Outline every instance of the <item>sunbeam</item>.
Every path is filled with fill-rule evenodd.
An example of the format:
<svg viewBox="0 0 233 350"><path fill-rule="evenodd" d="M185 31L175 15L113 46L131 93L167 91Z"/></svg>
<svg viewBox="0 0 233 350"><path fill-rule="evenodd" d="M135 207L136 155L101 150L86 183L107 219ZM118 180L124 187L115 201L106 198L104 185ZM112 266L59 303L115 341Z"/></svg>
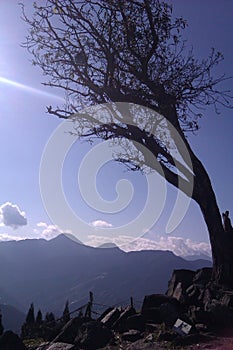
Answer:
<svg viewBox="0 0 233 350"><path fill-rule="evenodd" d="M0 83L1 83L13 86L13 87L21 89L26 91L30 93L37 94L44 96L53 98L59 100L63 102L65 101L64 98L61 97L57 95L50 93L44 91L39 89L28 86L29 85L22 84L18 82L2 77L0 77Z"/></svg>

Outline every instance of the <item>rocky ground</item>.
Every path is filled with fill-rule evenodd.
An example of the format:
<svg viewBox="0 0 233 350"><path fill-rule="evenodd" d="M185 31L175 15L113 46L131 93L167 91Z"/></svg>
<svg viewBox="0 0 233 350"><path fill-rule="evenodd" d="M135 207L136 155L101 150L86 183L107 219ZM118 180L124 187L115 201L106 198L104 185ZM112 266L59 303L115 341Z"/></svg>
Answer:
<svg viewBox="0 0 233 350"><path fill-rule="evenodd" d="M11 332L5 332L0 339L0 350L7 350L93 350L97 349L108 350L120 349L124 350L191 349L233 350L233 291L226 288L214 285L210 282L211 268L204 268L197 271L183 270L174 270L166 295L156 294L145 296L141 310L137 313L132 304L126 308L109 308L96 320L83 317L75 317L47 337L48 341L36 339L24 339L24 342Z"/></svg>

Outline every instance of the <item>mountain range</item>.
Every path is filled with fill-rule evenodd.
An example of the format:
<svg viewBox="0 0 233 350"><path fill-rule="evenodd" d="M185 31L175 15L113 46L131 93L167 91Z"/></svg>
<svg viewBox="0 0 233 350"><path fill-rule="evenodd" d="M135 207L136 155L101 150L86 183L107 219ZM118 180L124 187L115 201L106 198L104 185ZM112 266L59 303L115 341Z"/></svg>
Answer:
<svg viewBox="0 0 233 350"><path fill-rule="evenodd" d="M12 306L25 314L33 301L36 310L41 309L43 313L51 311L60 316L67 299L70 304L70 310L74 310L88 301L89 291L94 292L94 303L112 306L117 304L128 303L131 295L135 301L142 302L144 295L156 293L164 293L167 288L168 281L173 270L182 268L194 270L206 266L211 266L211 261L200 259L193 261L188 261L175 255L169 251L141 251L125 252L116 247L106 249L106 247L98 248L89 247L63 234L49 241L42 239L29 239L17 241L0 242L0 304L8 306L8 315Z"/></svg>

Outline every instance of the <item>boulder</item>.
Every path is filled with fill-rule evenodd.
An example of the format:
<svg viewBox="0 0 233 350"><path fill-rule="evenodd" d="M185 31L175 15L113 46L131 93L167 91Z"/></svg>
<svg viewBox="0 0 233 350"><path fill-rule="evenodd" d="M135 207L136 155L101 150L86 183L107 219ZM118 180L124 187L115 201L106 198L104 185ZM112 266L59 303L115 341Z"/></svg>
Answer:
<svg viewBox="0 0 233 350"><path fill-rule="evenodd" d="M145 329L145 323L143 318L141 314L137 314L132 316L131 316L126 319L125 322L125 328L128 330L133 329L137 330L142 331Z"/></svg>
<svg viewBox="0 0 233 350"><path fill-rule="evenodd" d="M94 350L105 346L109 343L113 336L111 330L107 327L104 326L101 322L97 321L90 321L86 323L85 323L79 328L77 337L76 338L74 342L74 343L82 349L89 350Z"/></svg>
<svg viewBox="0 0 233 350"><path fill-rule="evenodd" d="M183 269L179 269L181 270L174 270L171 278L169 281L168 285L168 289L166 293L166 295L172 297L175 291L178 284L179 282L180 284L178 289L186 290L193 282L194 274L195 276L195 271Z"/></svg>
<svg viewBox="0 0 233 350"><path fill-rule="evenodd" d="M120 308L115 308L110 311L110 312L106 314L104 318L102 318L101 322L106 326L110 328L112 327L112 326L117 320L120 316L121 312L122 312Z"/></svg>
<svg viewBox="0 0 233 350"><path fill-rule="evenodd" d="M201 308L194 305L189 308L189 315L191 319L195 325L198 324L203 324L207 326L211 323L211 316L209 312L204 310Z"/></svg>
<svg viewBox="0 0 233 350"><path fill-rule="evenodd" d="M115 308L112 307L107 308L100 316L99 315L98 321L103 321L101 320Z"/></svg>
<svg viewBox="0 0 233 350"><path fill-rule="evenodd" d="M193 278L193 282L204 285L208 284L210 282L212 274L212 268L210 268L204 267L206 268L202 268L198 270L197 270Z"/></svg>
<svg viewBox="0 0 233 350"><path fill-rule="evenodd" d="M60 342L73 344L78 332L78 328L84 323L88 321L87 320L86 318L76 317L67 322L60 332L53 341L54 342Z"/></svg>
<svg viewBox="0 0 233 350"><path fill-rule="evenodd" d="M120 332L125 331L126 331L125 322L129 317L136 314L136 310L133 307L129 306L120 314L120 315L118 319L116 320L112 326L112 329L120 331Z"/></svg>
<svg viewBox="0 0 233 350"><path fill-rule="evenodd" d="M152 323L159 324L163 322L161 312L159 307L152 307L150 308L144 309L142 313L141 312L144 322L147 323Z"/></svg>
<svg viewBox="0 0 233 350"><path fill-rule="evenodd" d="M222 296L221 301L222 305L224 305L228 307L229 308L233 309L233 290L232 292L230 291L226 291L224 295Z"/></svg>
<svg viewBox="0 0 233 350"><path fill-rule="evenodd" d="M172 326L178 317L184 313L183 307L179 301L175 298L164 295L158 294L153 294L155 295L145 296L141 312L143 318L145 323L153 323L158 324L164 322L168 326Z"/></svg>
<svg viewBox="0 0 233 350"><path fill-rule="evenodd" d="M143 313L145 309L160 307L160 305L161 305L170 301L172 298L166 295L162 294L151 294L153 295L148 295L144 297L144 299L141 311Z"/></svg>
<svg viewBox="0 0 233 350"><path fill-rule="evenodd" d="M143 337L140 331L136 330L131 330L128 332L126 332L122 334L122 340L133 342L134 342L142 338Z"/></svg>
<svg viewBox="0 0 233 350"><path fill-rule="evenodd" d="M0 340L0 349L3 350L26 350L26 348L19 336L11 331L7 331L1 335Z"/></svg>
<svg viewBox="0 0 233 350"><path fill-rule="evenodd" d="M172 300L167 303L161 305L160 308L160 313L162 321L164 322L166 326L171 327L172 327L176 320L181 317L184 313L183 307L181 305L175 298L174 300Z"/></svg>
<svg viewBox="0 0 233 350"><path fill-rule="evenodd" d="M200 288L200 287L194 284L192 284L185 290L186 302L187 304L192 305L200 305L201 303L201 296L203 295L204 289L202 292Z"/></svg>
<svg viewBox="0 0 233 350"><path fill-rule="evenodd" d="M210 325L215 328L218 327L216 328L232 327L233 323L233 312L219 301L214 299L211 300L211 301L205 304L205 312L206 310L209 314L210 320Z"/></svg>
<svg viewBox="0 0 233 350"><path fill-rule="evenodd" d="M74 345L60 342L56 343L55 343L49 346L46 350L75 350L75 346Z"/></svg>
<svg viewBox="0 0 233 350"><path fill-rule="evenodd" d="M212 341L214 339L211 336L203 334L195 333L196 334L191 334L184 337L180 336L176 338L172 341L172 345L176 346L174 347L181 346L186 346L194 344L203 343L208 343Z"/></svg>
<svg viewBox="0 0 233 350"><path fill-rule="evenodd" d="M164 331L160 331L157 338L158 341L172 341L176 338L177 338L178 335L176 333L172 332Z"/></svg>

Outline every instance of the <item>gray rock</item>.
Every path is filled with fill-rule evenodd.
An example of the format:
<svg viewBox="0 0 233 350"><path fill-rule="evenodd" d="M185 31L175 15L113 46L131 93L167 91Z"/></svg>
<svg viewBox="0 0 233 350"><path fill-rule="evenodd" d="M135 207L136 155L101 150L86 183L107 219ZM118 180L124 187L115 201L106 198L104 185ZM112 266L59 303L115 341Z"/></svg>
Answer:
<svg viewBox="0 0 233 350"><path fill-rule="evenodd" d="M162 317L160 310L160 307L150 307L145 309L141 312L143 319L145 323L152 323L159 324L163 322Z"/></svg>
<svg viewBox="0 0 233 350"><path fill-rule="evenodd" d="M206 311L199 307L193 305L193 306L190 307L189 312L190 317L192 321L196 324L202 324L209 325L211 322L211 314L207 311Z"/></svg>
<svg viewBox="0 0 233 350"><path fill-rule="evenodd" d="M82 349L89 350L93 350L106 346L110 341L113 337L111 330L103 325L101 322L97 321L91 321L84 324L79 328L77 337L76 338L74 343L80 347Z"/></svg>
<svg viewBox="0 0 233 350"><path fill-rule="evenodd" d="M212 268L206 268L208 267L197 270L193 278L193 280L195 283L199 283L203 285L205 285L210 282L212 273Z"/></svg>
<svg viewBox="0 0 233 350"><path fill-rule="evenodd" d="M133 329L137 330L142 331L145 329L145 322L141 314L137 314L127 318L125 322L125 326L127 330Z"/></svg>
<svg viewBox="0 0 233 350"><path fill-rule="evenodd" d="M60 342L73 344L74 341L77 335L79 327L84 323L88 321L87 320L86 318L75 317L66 323L66 324L62 329L61 331L56 337L53 341L54 342Z"/></svg>
<svg viewBox="0 0 233 350"><path fill-rule="evenodd" d="M221 300L221 303L226 306L230 308L233 308L233 290L232 292L230 291L226 291Z"/></svg>
<svg viewBox="0 0 233 350"><path fill-rule="evenodd" d="M168 289L166 293L167 296L173 296L173 295L178 284L179 282L181 285L182 289L186 290L193 282L193 279L195 275L195 271L183 269L179 269L181 270L174 270L171 278L169 281L168 285Z"/></svg>
<svg viewBox="0 0 233 350"><path fill-rule="evenodd" d="M103 313L102 313L98 319L98 321L102 321L102 318L103 320L105 316L111 312L114 308L112 307L107 308Z"/></svg>
<svg viewBox="0 0 233 350"><path fill-rule="evenodd" d="M175 301L172 300L169 302L161 305L160 308L160 313L162 321L164 322L166 326L171 327L174 325L175 321L183 315L184 311L179 302L175 299L173 300Z"/></svg>
<svg viewBox="0 0 233 350"><path fill-rule="evenodd" d="M133 307L129 306L120 314L120 315L118 319L116 320L112 326L112 329L120 331L120 332L125 331L127 330L125 326L125 323L128 317L129 318L131 316L136 314L136 310Z"/></svg>
<svg viewBox="0 0 233 350"><path fill-rule="evenodd" d="M60 343L55 343L49 346L46 350L75 350L75 346L71 344L64 343L58 342Z"/></svg>
<svg viewBox="0 0 233 350"><path fill-rule="evenodd" d="M207 311L210 315L210 324L214 327L220 327L220 328L224 327L228 327L233 325L233 312L219 301L214 299L213 298L210 302L206 303L205 307L205 311Z"/></svg>
<svg viewBox="0 0 233 350"><path fill-rule="evenodd" d="M133 342L134 342L142 338L143 337L140 331L136 330L131 330L128 332L126 332L122 334L122 340Z"/></svg>
<svg viewBox="0 0 233 350"><path fill-rule="evenodd" d="M144 297L144 299L141 311L143 314L143 311L147 309L152 308L161 307L159 306L170 301L172 298L166 295L162 294L151 294L153 295L148 295Z"/></svg>
<svg viewBox="0 0 233 350"><path fill-rule="evenodd" d="M175 298L164 295L158 294L153 294L155 295L145 296L141 312L143 318L145 323L154 323L158 324L164 322L169 326L172 326L178 317L183 314L183 308L181 304Z"/></svg>
<svg viewBox="0 0 233 350"><path fill-rule="evenodd" d="M110 328L111 328L111 327L117 320L120 316L122 311L121 310L120 308L115 308L109 312L101 321L104 325Z"/></svg>

